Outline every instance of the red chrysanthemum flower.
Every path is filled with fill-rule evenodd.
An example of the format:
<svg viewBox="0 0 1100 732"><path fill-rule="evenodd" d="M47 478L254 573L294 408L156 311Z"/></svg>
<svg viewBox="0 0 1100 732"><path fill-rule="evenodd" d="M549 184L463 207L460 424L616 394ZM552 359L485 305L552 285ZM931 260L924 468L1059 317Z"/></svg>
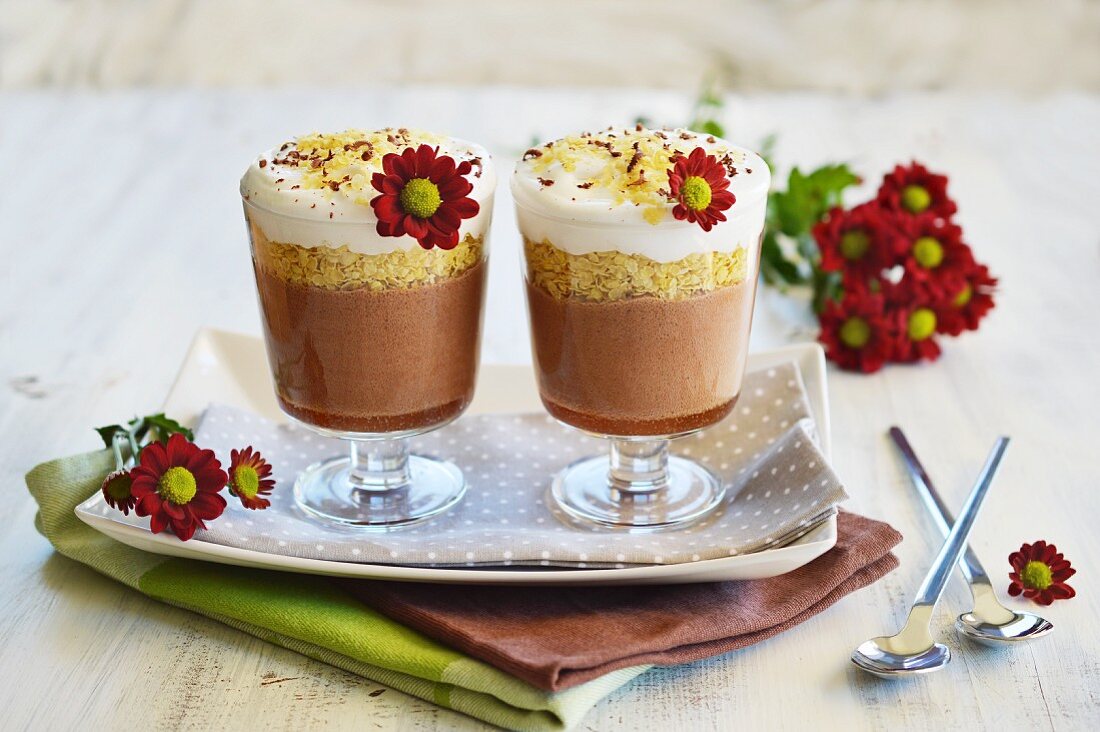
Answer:
<svg viewBox="0 0 1100 732"><path fill-rule="evenodd" d="M975 262L971 248L962 241L962 228L928 213L909 218L902 224L898 240L898 254L905 271L905 278L910 280L912 289L929 297L938 299L945 297L959 277L974 266Z"/></svg>
<svg viewBox="0 0 1100 732"><path fill-rule="evenodd" d="M990 275L988 267L974 262L967 270L953 279L947 287L946 295L951 305L941 310L940 331L952 335L958 335L965 330L977 330L980 322L995 305L993 297L998 280Z"/></svg>
<svg viewBox="0 0 1100 732"><path fill-rule="evenodd" d="M480 209L479 204L468 196L474 186L465 177L473 168L468 160L456 165L454 159L446 155L438 156L438 149L422 144L417 149L407 148L400 154L390 153L382 158L383 172L373 174L372 186L381 193L370 202L378 219L377 232L382 236L412 236L425 249L436 247L446 250L453 249L458 243L458 232L462 220L476 216Z"/></svg>
<svg viewBox="0 0 1100 732"><path fill-rule="evenodd" d="M272 473L272 468L259 452L249 446L239 451L235 449L231 451L231 463L228 473L228 481L229 493L237 497L246 509L261 510L270 506L270 501L262 497L271 493L276 481L268 477Z"/></svg>
<svg viewBox="0 0 1100 732"><path fill-rule="evenodd" d="M136 499L136 515L150 517L150 528L153 533L159 533L169 527L178 538L185 541L190 539L198 528L206 529L204 521L216 518L225 510L226 500L218 493L226 485L227 477L213 451L199 448L177 432L169 437L167 444L155 442L149 444L140 453L139 463L131 472L133 494Z"/></svg>
<svg viewBox="0 0 1100 732"><path fill-rule="evenodd" d="M120 469L109 473L104 480L101 487L102 494L106 503L113 508L120 510L126 515L136 505L136 500L132 492L132 481L129 471Z"/></svg>
<svg viewBox="0 0 1100 732"><path fill-rule="evenodd" d="M729 180L725 170L713 155L708 155L702 147L697 147L687 156L681 155L675 158L673 166L668 172L671 200L677 201L671 212L676 219L696 223L705 231L709 231L716 223L727 220L722 211L729 209L736 201L734 194L728 190Z"/></svg>
<svg viewBox="0 0 1100 732"><path fill-rule="evenodd" d="M870 373L878 370L892 357L893 339L889 321L884 312L884 300L879 294L848 295L840 301L828 301L820 317L821 332L819 339L826 349L827 357L842 368Z"/></svg>
<svg viewBox="0 0 1100 732"><path fill-rule="evenodd" d="M896 166L894 170L885 176L877 194L877 199L883 207L904 214L916 215L928 212L942 219L949 219L957 210L956 204L947 194L948 177L932 173L919 163L914 162L909 166Z"/></svg>
<svg viewBox="0 0 1100 732"><path fill-rule="evenodd" d="M909 363L925 360L934 361L940 356L941 350L935 338L939 317L939 305L935 303L923 303L919 302L908 307L898 307L891 312L894 340L893 358L896 362Z"/></svg>
<svg viewBox="0 0 1100 732"><path fill-rule="evenodd" d="M847 210L835 207L819 222L814 226L812 232L821 253L821 269L825 271L843 271L845 281L849 289L858 289L895 264L895 253L900 249L901 241L894 213L886 210L873 201Z"/></svg>
<svg viewBox="0 0 1100 732"><path fill-rule="evenodd" d="M1024 543L1019 551L1011 553L1008 560L1014 570L1009 574L1010 584L1008 591L1011 596L1021 595L1042 605L1049 605L1055 600L1072 598L1077 593L1065 582L1077 572L1053 544L1041 540L1031 544Z"/></svg>

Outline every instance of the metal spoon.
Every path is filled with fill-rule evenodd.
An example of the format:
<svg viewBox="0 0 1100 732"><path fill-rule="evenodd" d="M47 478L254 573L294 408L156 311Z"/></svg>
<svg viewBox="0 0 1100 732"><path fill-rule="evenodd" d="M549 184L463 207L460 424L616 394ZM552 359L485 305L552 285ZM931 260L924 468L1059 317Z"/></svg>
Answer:
<svg viewBox="0 0 1100 732"><path fill-rule="evenodd" d="M973 488L919 590L905 625L896 635L877 637L864 642L852 653L851 660L861 669L885 678L893 678L938 670L950 661L950 652L947 646L934 642L929 627L935 606L939 599L955 566L962 554L982 503L995 475L1009 441L1007 437L1000 437L996 442Z"/></svg>
<svg viewBox="0 0 1100 732"><path fill-rule="evenodd" d="M967 638L986 645L1000 645L1044 636L1054 628L1050 622L1032 613L1010 611L998 601L990 579L973 550L968 545L959 567L970 586L974 604L971 611L960 615L956 621L956 630ZM901 429L895 426L890 428L889 433L902 454L911 479L942 533L947 535L954 520Z"/></svg>

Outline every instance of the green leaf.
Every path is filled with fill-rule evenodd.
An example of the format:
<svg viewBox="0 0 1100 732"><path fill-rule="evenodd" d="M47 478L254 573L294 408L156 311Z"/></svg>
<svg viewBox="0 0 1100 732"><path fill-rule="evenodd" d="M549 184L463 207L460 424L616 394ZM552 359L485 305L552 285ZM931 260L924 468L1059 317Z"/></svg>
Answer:
<svg viewBox="0 0 1100 732"><path fill-rule="evenodd" d="M94 428L104 442L105 447L111 448L113 444L114 436L119 433L123 434L127 434L127 428L117 424L110 425Z"/></svg>
<svg viewBox="0 0 1100 732"><path fill-rule="evenodd" d="M724 137L725 133L725 129L717 120L711 119L697 119L690 124L689 129L703 134L712 135L720 137Z"/></svg>
<svg viewBox="0 0 1100 732"><path fill-rule="evenodd" d="M163 413L148 415L143 420L148 429L151 439L155 441L166 442L171 435L177 433L182 434L188 441L194 441L194 436L192 430L184 426L176 420L169 418Z"/></svg>
<svg viewBox="0 0 1100 732"><path fill-rule="evenodd" d="M796 263L786 258L778 241L776 231L770 231L765 234L761 249L761 270L767 283L784 287L792 285L802 284L806 281Z"/></svg>

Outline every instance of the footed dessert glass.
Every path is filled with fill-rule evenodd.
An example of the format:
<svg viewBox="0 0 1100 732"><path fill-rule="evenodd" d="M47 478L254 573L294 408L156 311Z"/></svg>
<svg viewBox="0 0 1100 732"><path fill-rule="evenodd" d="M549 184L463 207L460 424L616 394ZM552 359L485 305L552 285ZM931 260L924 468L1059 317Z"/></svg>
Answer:
<svg viewBox="0 0 1100 732"><path fill-rule="evenodd" d="M486 151L469 143L404 128L304 136L262 155L250 166L241 184L266 345L278 402L285 413L318 434L347 440L349 453L312 465L299 476L294 487L295 502L308 514L323 521L368 528L389 529L420 522L446 511L461 499L467 486L457 466L434 457L408 454L408 438L446 425L462 413L473 397L485 290L487 241L495 182Z"/></svg>
<svg viewBox="0 0 1100 732"><path fill-rule="evenodd" d="M609 453L576 461L555 477L550 490L553 501L574 521L618 529L649 531L681 527L704 517L720 505L726 492L721 481L701 463L669 454L669 441L713 425L731 413L739 396L747 355L770 173L761 157L719 139L683 130L632 129L571 136L528 151L517 166L511 184L524 245L525 275L533 351L541 398L549 414L568 425L610 440Z"/></svg>

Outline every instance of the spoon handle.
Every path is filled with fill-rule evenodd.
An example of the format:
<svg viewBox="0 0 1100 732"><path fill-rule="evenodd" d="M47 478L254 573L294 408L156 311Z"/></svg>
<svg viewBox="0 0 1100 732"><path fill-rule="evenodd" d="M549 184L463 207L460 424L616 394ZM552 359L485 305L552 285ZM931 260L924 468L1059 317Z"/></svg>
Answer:
<svg viewBox="0 0 1100 732"><path fill-rule="evenodd" d="M904 433L898 426L892 426L888 432L898 448L904 460L910 478L942 534L947 537L955 520L935 487ZM967 544L960 567L969 583L992 584L975 551Z"/></svg>
<svg viewBox="0 0 1100 732"><path fill-rule="evenodd" d="M968 497L956 521L952 527L932 566L918 591L914 606L934 606L942 593L954 567L963 553L968 537L977 517L978 512L994 478L1010 439L1002 436L998 438L980 474L977 482Z"/></svg>

